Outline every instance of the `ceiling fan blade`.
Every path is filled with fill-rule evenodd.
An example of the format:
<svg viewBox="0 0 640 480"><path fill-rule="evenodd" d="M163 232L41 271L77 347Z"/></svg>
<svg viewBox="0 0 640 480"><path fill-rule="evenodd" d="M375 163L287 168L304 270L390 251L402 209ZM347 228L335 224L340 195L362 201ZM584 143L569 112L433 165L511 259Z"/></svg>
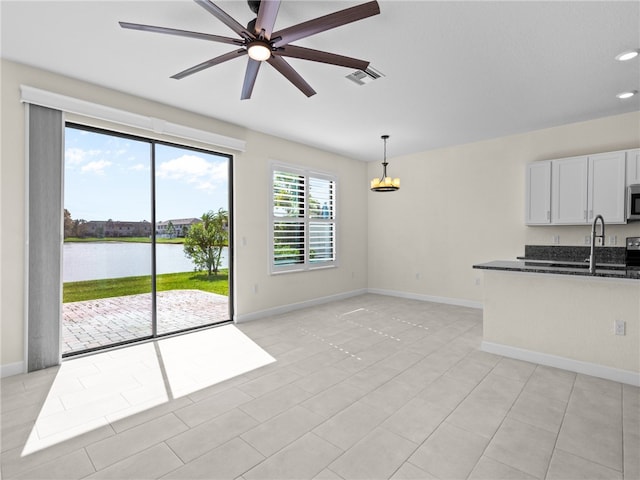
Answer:
<svg viewBox="0 0 640 480"><path fill-rule="evenodd" d="M252 93L256 80L258 72L262 63L262 62L254 60L249 57L246 70L242 89L241 100L249 99L251 97Z"/></svg>
<svg viewBox="0 0 640 480"><path fill-rule="evenodd" d="M181 30L170 28L124 22L118 22L122 28L136 30L159 33L206 40L223 43L241 45L243 40L203 33Z"/></svg>
<svg viewBox="0 0 640 480"><path fill-rule="evenodd" d="M352 7L289 27L271 34L275 47L282 46L294 41L328 30L372 16L380 13L378 2L374 0L369 2Z"/></svg>
<svg viewBox="0 0 640 480"><path fill-rule="evenodd" d="M248 52L244 49L240 49L222 55L209 60L197 65L171 76L171 78L177 79L181 79L185 77L201 71L208 68L219 64L238 57L246 54Z"/></svg>
<svg viewBox="0 0 640 480"><path fill-rule="evenodd" d="M255 26L255 35L258 36L263 29L264 31L264 36L268 41L271 37L271 34L273 29L280 4L280 0L261 0L256 23Z"/></svg>
<svg viewBox="0 0 640 480"><path fill-rule="evenodd" d="M308 97L312 96L316 93L310 85L281 57L272 56L271 58L267 60L272 66Z"/></svg>
<svg viewBox="0 0 640 480"><path fill-rule="evenodd" d="M351 68L364 71L368 68L370 62L354 58L317 50L291 45L287 45L272 52L273 55L277 55L285 57L297 58L312 61L319 62Z"/></svg>
<svg viewBox="0 0 640 480"><path fill-rule="evenodd" d="M243 38L248 38L252 39L255 38L254 34L248 30L220 8L209 0L193 0L199 5L205 9L214 16Z"/></svg>

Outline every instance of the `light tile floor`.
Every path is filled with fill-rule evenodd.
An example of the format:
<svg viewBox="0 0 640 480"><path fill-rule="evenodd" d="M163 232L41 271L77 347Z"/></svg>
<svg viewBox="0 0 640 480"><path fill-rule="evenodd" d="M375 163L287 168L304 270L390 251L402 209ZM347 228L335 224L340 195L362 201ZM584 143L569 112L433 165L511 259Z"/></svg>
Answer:
<svg viewBox="0 0 640 480"><path fill-rule="evenodd" d="M58 368L2 379L2 478L91 478L366 479L638 479L640 475L640 388L479 352L482 331L480 310L373 295L362 296L236 326L222 327L68 361Z"/></svg>

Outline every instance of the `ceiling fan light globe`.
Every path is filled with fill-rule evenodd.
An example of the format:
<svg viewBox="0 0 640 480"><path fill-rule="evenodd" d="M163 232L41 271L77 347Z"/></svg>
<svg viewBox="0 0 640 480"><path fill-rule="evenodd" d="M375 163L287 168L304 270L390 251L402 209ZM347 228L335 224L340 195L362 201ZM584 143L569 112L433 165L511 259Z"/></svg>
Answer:
<svg viewBox="0 0 640 480"><path fill-rule="evenodd" d="M249 44L247 50L249 57L257 61L265 61L271 57L271 49L266 43L257 41Z"/></svg>

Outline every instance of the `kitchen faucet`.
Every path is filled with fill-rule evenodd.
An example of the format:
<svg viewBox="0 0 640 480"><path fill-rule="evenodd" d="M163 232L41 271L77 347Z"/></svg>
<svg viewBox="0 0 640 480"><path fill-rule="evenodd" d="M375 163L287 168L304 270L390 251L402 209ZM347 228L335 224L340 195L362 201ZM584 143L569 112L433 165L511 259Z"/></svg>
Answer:
<svg viewBox="0 0 640 480"><path fill-rule="evenodd" d="M590 274L595 274L596 266L595 252L595 248L596 238L598 237L602 239L601 243L604 247L605 241L605 223L602 215L596 215L593 222L592 226L591 237L591 245L589 261L589 270ZM596 226L599 218L601 222L601 234L596 236Z"/></svg>

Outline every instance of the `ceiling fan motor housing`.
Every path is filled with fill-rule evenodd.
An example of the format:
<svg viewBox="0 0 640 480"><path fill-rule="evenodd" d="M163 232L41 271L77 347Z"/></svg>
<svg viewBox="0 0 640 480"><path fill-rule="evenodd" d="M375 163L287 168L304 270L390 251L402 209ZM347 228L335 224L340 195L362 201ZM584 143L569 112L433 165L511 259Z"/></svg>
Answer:
<svg viewBox="0 0 640 480"><path fill-rule="evenodd" d="M251 11L255 13L257 15L259 10L260 4L261 3L260 0L248 0L247 2Z"/></svg>

